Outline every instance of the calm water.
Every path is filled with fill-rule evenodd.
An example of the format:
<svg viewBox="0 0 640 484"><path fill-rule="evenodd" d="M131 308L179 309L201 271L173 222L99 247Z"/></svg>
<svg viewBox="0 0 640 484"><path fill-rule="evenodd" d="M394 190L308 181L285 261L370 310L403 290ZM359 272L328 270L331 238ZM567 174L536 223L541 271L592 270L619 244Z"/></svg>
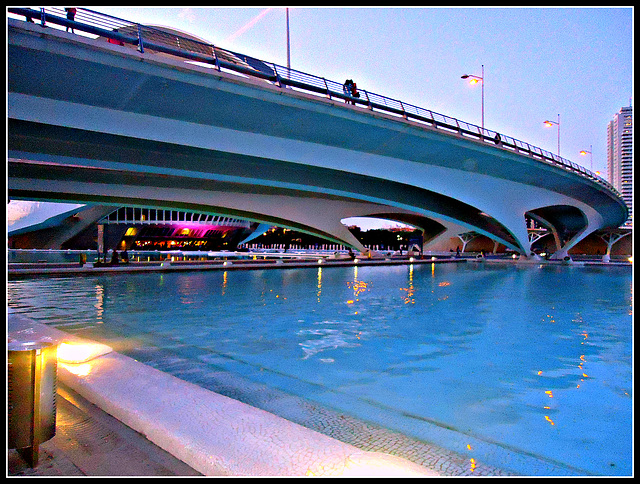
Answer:
<svg viewBox="0 0 640 484"><path fill-rule="evenodd" d="M119 351L144 360L145 348L163 348L162 357L149 350L148 363L177 354L191 358L189 369L181 368L177 376L186 379L222 369L462 453L485 463L525 474L584 474L631 475L632 453L632 284L631 267L525 266L469 263L431 265L220 272L160 273L12 281L8 282L8 305L29 317L77 334L109 342Z"/></svg>

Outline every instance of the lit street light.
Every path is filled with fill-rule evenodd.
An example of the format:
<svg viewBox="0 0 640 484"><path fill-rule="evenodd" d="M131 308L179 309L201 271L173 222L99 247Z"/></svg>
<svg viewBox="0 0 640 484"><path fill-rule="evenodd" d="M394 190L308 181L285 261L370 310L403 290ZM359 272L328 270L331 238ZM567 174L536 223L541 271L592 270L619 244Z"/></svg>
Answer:
<svg viewBox="0 0 640 484"><path fill-rule="evenodd" d="M560 158L560 116L558 113L558 121L556 122L548 120L544 121L545 126L550 127L554 125L557 125L558 129L557 142L557 153Z"/></svg>
<svg viewBox="0 0 640 484"><path fill-rule="evenodd" d="M580 151L580 155L585 156L586 154L590 154L590 170L593 171L593 162L592 149L592 145L590 145L590 149L589 151L585 150Z"/></svg>
<svg viewBox="0 0 640 484"><path fill-rule="evenodd" d="M481 96L482 104L482 109L481 113L482 119L482 130L484 136L484 65L482 65L482 76L468 75L466 74L461 76L462 79L470 79L470 84L476 84L480 81L482 84Z"/></svg>

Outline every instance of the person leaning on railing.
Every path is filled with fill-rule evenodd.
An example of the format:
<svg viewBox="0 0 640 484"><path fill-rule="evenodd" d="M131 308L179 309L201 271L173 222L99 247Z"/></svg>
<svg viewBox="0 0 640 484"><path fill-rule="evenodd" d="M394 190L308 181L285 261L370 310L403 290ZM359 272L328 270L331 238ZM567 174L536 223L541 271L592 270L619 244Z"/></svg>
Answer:
<svg viewBox="0 0 640 484"><path fill-rule="evenodd" d="M357 90L357 86L355 82L351 79L347 79L343 85L343 91L345 95L356 98L358 98L361 96ZM345 99L345 103L349 103L355 105L355 101L351 100Z"/></svg>

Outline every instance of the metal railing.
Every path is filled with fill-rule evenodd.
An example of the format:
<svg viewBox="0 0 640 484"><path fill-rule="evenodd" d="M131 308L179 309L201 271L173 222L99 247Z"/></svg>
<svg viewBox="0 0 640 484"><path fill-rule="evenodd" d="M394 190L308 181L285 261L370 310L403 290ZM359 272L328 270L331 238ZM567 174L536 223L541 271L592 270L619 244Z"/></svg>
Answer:
<svg viewBox="0 0 640 484"><path fill-rule="evenodd" d="M214 225L240 227L250 228L251 223L248 221L229 217L221 215L214 215L206 213L166 209L146 208L127 206L116 209L96 222L99 224L140 224L144 225L165 224L170 224L184 226L185 224L197 226L199 225L208 226Z"/></svg>
<svg viewBox="0 0 640 484"><path fill-rule="evenodd" d="M49 23L105 38L112 43L135 46L142 53L148 51L159 52L211 65L219 71L223 70L269 81L280 87L288 87L324 96L328 99L339 99L354 105L365 107L369 110L387 113L439 130L539 160L585 177L608 189L620 198L620 194L611 184L594 173L578 164L552 153L511 137L426 109L364 90L359 88L360 98L345 93L341 83L291 69L179 35L175 35L166 31L128 21L88 9L78 8L73 21L67 18L67 12L60 8L42 8L38 10L27 8L8 8L9 12L38 22L43 26Z"/></svg>

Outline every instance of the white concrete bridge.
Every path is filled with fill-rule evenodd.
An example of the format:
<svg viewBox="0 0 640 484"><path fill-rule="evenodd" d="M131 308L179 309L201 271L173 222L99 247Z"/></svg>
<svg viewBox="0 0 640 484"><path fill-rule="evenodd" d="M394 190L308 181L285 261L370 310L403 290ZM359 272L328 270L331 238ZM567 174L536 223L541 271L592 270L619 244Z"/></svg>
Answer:
<svg viewBox="0 0 640 484"><path fill-rule="evenodd" d="M214 48L179 51L164 39L142 43L134 26L109 31L86 24L80 8L73 33L33 23L8 18L8 189L10 198L184 209L219 214L293 228L361 250L365 249L340 221L349 217L377 217L409 223L424 230L425 247L441 238L473 230L529 257L531 253L525 217L532 218L553 232L557 247L556 258L564 257L570 248L595 230L618 227L626 220L628 210L618 193L603 180L579 166L504 135L479 128L364 91L355 104L345 103L339 84L288 70L283 77L276 66ZM44 25L65 24L63 17L49 16ZM77 35L82 30L101 38ZM123 44L107 43L106 35ZM208 62L209 67L186 61Z"/></svg>

